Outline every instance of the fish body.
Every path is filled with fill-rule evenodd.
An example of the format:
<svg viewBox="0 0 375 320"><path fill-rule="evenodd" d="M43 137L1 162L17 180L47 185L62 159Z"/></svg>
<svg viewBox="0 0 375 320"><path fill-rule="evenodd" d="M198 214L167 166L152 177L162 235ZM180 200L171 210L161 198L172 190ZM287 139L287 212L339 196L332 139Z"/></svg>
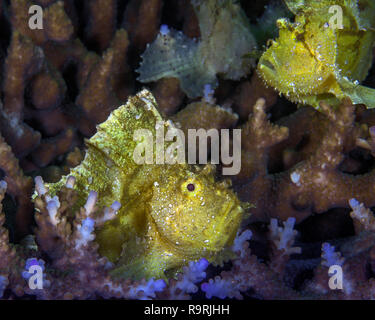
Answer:
<svg viewBox="0 0 375 320"><path fill-rule="evenodd" d="M217 73L225 79L238 80L242 77L246 76L255 65L255 60L246 56L257 48L256 41L250 30L250 24L244 12L237 1L231 0L191 0L193 6L199 22L201 37L199 41L189 38L182 33L172 29L167 32L160 32L153 43L149 44L142 56L142 62L137 72L141 75L137 78L143 84L167 77L179 78L181 88L190 98L203 97L205 84L214 88L218 86Z"/></svg>
<svg viewBox="0 0 375 320"><path fill-rule="evenodd" d="M303 0L285 0L289 8L296 16L293 23L286 19L280 19L276 22L279 29L279 36L263 54L259 61L257 70L267 85L273 87L293 102L311 105L319 109L319 101L325 101L333 105L337 105L341 99L347 96L356 104L364 104L369 108L375 107L375 90L358 84L365 79L372 64L373 49L375 41L375 5L373 1L365 0L361 1L349 0L325 0L321 1ZM342 24L338 24L342 17ZM336 13L337 17L332 16Z"/></svg>
<svg viewBox="0 0 375 320"><path fill-rule="evenodd" d="M134 151L139 142L134 139L134 132L139 129L147 129L155 136L157 127L163 119L157 110L156 102L150 91L145 90L130 98L126 104L113 111L107 120L98 126L96 135L86 141L87 151L83 162L58 182L48 185L50 195L56 194L66 182L68 175L77 178L74 187L78 193L79 199L76 206L83 206L90 191L94 189L98 194L98 207L110 206L115 200L121 203L117 216L96 230L96 241L99 245L99 252L114 264L112 275L116 277L137 279L144 278L163 278L167 275L174 274L190 261L206 258L209 262L220 263L229 254L229 250L241 222L244 209L226 181L215 182L215 171L212 165L201 167L185 163L165 164L137 164L134 159ZM165 132L174 127L172 122L164 121Z"/></svg>

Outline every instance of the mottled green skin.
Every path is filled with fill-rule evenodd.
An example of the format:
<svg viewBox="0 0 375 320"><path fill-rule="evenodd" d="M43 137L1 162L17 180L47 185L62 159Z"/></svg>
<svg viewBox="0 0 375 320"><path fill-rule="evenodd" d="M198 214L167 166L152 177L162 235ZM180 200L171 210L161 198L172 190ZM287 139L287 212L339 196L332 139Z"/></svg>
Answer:
<svg viewBox="0 0 375 320"><path fill-rule="evenodd" d="M115 201L119 201L122 205L116 218L108 222L96 232L96 240L100 246L100 253L110 259L115 265L112 276L137 279L154 277L158 278L165 277L165 272L173 274L190 261L205 257L211 262L221 262L228 255L226 250L232 243L242 219L243 209L240 202L225 182L215 183L213 166L208 165L203 168L186 164L136 164L133 159L133 151L138 143L132 139L136 129L149 129L155 134L155 124L162 119L156 108L156 102L150 92L144 90L136 96L130 98L127 104L116 109L105 122L98 126L98 132L86 143L88 147L85 158L79 166L71 170L70 175L76 177L75 188L79 195L78 207L84 205L90 190L98 191L98 207L109 206ZM54 194L66 183L67 176L57 183L49 185L50 194ZM165 132L174 125L170 122L165 122ZM188 191L187 184L194 184L194 191Z"/></svg>

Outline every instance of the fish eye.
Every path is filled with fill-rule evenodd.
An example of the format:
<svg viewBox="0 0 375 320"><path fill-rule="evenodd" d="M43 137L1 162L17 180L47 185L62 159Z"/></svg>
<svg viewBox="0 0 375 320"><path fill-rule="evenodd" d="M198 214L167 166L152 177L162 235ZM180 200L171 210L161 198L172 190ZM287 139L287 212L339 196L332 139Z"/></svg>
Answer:
<svg viewBox="0 0 375 320"><path fill-rule="evenodd" d="M186 195L190 197L195 196L201 192L202 190L202 186L200 182L195 179L190 178L186 180L181 184L181 191Z"/></svg>

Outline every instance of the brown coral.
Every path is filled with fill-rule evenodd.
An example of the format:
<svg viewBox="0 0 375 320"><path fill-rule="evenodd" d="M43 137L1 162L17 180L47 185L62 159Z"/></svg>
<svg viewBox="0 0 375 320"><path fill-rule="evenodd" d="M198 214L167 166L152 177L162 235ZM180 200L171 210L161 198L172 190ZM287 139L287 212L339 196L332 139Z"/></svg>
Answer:
<svg viewBox="0 0 375 320"><path fill-rule="evenodd" d="M259 98L265 99L267 109L276 103L278 94L273 88L266 87L263 81L256 72L252 76L250 81L244 81L237 87L237 91L234 97L234 104L233 108L240 117L241 119L246 120L251 112L254 105Z"/></svg>
<svg viewBox="0 0 375 320"><path fill-rule="evenodd" d="M16 220L16 230L19 236L25 236L30 230L32 208L32 204L30 202L30 198L33 186L31 178L24 176L22 170L19 166L18 161L15 157L10 147L6 143L0 135L0 169L5 173L5 181L8 186L8 194L12 196L17 203Z"/></svg>
<svg viewBox="0 0 375 320"><path fill-rule="evenodd" d="M77 199L77 195L73 188L75 181L73 177L68 178L66 187L61 190L58 196L51 198L41 178L37 177L35 181L38 194L36 198L36 221L37 225L36 238L38 245L37 252L16 251L9 242L7 230L2 225L5 219L0 207L0 265L0 294L2 295L4 284L16 295L21 296L25 293L36 296L40 299L77 299L94 298L100 296L106 298L118 298L143 299L156 298L156 293L165 291L163 295L171 295L183 297L190 289L176 294L176 289L188 284L189 288L195 288L191 278L185 279L181 277L167 288L163 280L142 280L137 282L129 280L115 281L109 275L111 265L106 258L100 256L97 252L98 245L93 242L94 236L90 227L91 223L99 224L116 216L116 211L112 207L99 212L95 205L97 198L96 192L91 192L85 205L76 212L71 211L73 205ZM43 279L43 288L32 289L24 279L25 265L24 256L40 256L42 252L52 259L49 270L45 272ZM5 181L0 181L0 201L2 200L6 189ZM186 268L186 273L190 271Z"/></svg>
<svg viewBox="0 0 375 320"><path fill-rule="evenodd" d="M115 2L107 6L105 11L100 9L100 1L89 3L88 10L87 36L83 40L88 43L95 43L99 51L106 50L102 58L95 53L88 51L77 37L77 17L79 13L71 1L47 1L40 3L43 7L43 29L30 29L28 25L29 17L28 8L35 3L25 0L12 2L9 8L13 33L4 66L4 106L1 113L2 134L17 156L22 159L21 164L26 170L34 170L47 165L82 142L78 138L77 127L86 136L93 135L96 123L103 121L114 107L118 105L120 100L124 100L132 89L131 80L126 62L128 45L127 32L121 28L115 34L115 25L116 7ZM96 25L105 26L99 29ZM73 92L78 89L82 92Z"/></svg>
<svg viewBox="0 0 375 320"><path fill-rule="evenodd" d="M329 105L321 104L322 109L329 122L320 122L323 135L317 134L320 140L313 140L317 145L313 153L308 153L304 160L278 174L269 174L266 160L268 155L268 148L276 142L286 139L288 130L284 127L276 128L270 125L264 114L264 102L254 108L254 115L250 117L249 123L257 120L256 125L248 125L243 132L248 143L244 144L245 158L243 162L243 170L240 174L241 181L249 180L246 185L239 188L239 194L246 200L257 204L253 212L253 218L263 220L267 217L276 217L283 220L289 217L295 217L298 223L313 213L321 213L335 207L346 207L348 199L354 197L370 206L374 204L373 187L374 171L359 176L349 175L340 171L340 165L344 159L345 147L355 146L356 137L360 136L361 130L354 121L354 107L348 99L336 110L331 109ZM274 139L271 144L267 143L268 139ZM298 122L298 116L293 120ZM295 124L289 127L299 127ZM303 127L306 131L308 127ZM260 134L263 130L264 134Z"/></svg>
<svg viewBox="0 0 375 320"><path fill-rule="evenodd" d="M6 278L7 291L4 296L32 294L21 274L27 258L48 255L55 273L48 273L47 278L53 285L37 295L41 298L65 298L111 297L146 298L139 288L147 289L148 283L114 283L107 277L105 261L96 253L95 244L91 243L80 252L73 245L85 211L73 212L66 205L74 200L74 194L66 188L59 197L61 204L57 216L64 222L58 226L51 224L46 195L38 197L35 230L31 230L33 209L30 199L33 186L28 174L34 170L53 182L82 160L84 153L82 146L83 138L94 134L98 123L106 119L110 111L125 102L128 96L141 88L134 71L139 65L139 55L156 36L161 24L167 24L192 38L200 36L198 22L189 0L177 1L148 0L136 1L10 0L0 4L0 72L1 76L0 141L0 169L8 188L0 187L0 197L13 200L15 211L5 207L7 217L15 215L15 234L10 230L11 240L18 240L31 232L35 233L39 247L37 251L10 244L7 230L2 226L11 224L0 212L0 276ZM215 95L218 106L204 101L192 101L183 94L176 79L162 79L151 87L162 113L180 125L186 134L188 129L242 128L242 169L239 175L232 177L233 184L242 199L256 204L244 225L252 230L251 254L245 242L238 259L233 261L233 269L220 274L221 279L237 285L232 296L238 298L252 296L266 298L293 298L368 299L374 297L374 282L370 279L375 270L373 217L369 208L374 205L375 112L346 101L335 111L323 104L321 113L307 106L298 109L277 96L277 92L264 86L254 72L251 77L238 81L221 81ZM337 255L342 254L343 268L352 291L331 291L328 287L328 265L319 255L323 243L338 234L348 238L334 243ZM278 233L271 234L264 226L277 230L273 217L285 222L292 217L296 218L299 235L287 243L287 252L278 249ZM168 288L147 298L189 298L195 291L186 291L186 273L168 281ZM29 7L33 4L41 5L44 11L44 30L32 30L28 27ZM258 4L243 4L243 9L253 22L257 19L266 0ZM296 274L307 269L315 275L310 281L296 280ZM352 197L365 204L350 212L348 202ZM302 248L301 259L290 252L294 242ZM374 83L374 70L367 79L370 85ZM313 229L315 242L309 238L308 228ZM72 270L85 270L84 272L68 273ZM209 278L216 275L208 270Z"/></svg>

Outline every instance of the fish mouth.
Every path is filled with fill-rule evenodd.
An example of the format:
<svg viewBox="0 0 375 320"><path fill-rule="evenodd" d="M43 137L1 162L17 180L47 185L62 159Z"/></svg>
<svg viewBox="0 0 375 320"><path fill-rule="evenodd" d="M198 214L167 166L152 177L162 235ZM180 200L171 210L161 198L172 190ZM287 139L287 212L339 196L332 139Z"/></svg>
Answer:
<svg viewBox="0 0 375 320"><path fill-rule="evenodd" d="M232 203L231 205L227 206L224 211L225 211L224 219L225 223L230 222L231 222L238 217L238 215L242 214L244 211L244 210L241 205L240 205L236 203Z"/></svg>
<svg viewBox="0 0 375 320"><path fill-rule="evenodd" d="M221 245L219 246L216 245L216 250L220 247L226 247L227 245L232 243L237 233L239 227L242 221L241 214L242 216L245 210L242 207L242 206L237 203L228 203L226 209L225 207L223 211L225 212L223 219L223 223L225 226L225 231L223 234L227 236L220 238Z"/></svg>
<svg viewBox="0 0 375 320"><path fill-rule="evenodd" d="M276 73L276 69L274 65L268 60L267 59L263 59L260 64L259 68L263 71L265 69L266 69L270 72L274 73L274 74Z"/></svg>
<svg viewBox="0 0 375 320"><path fill-rule="evenodd" d="M242 217L239 216L243 216L245 210L243 209L241 205L233 205L231 209L227 214L225 222L229 224L233 224L233 228L235 235L237 232L237 230L242 221Z"/></svg>
<svg viewBox="0 0 375 320"><path fill-rule="evenodd" d="M222 251L226 247L232 244L242 220L240 216L244 214L244 209L237 203L229 202L224 204L221 210L223 214L220 220L220 225L224 227L215 237L203 245L205 253L215 254ZM209 229L204 231L211 231L215 234L214 230L210 224Z"/></svg>

